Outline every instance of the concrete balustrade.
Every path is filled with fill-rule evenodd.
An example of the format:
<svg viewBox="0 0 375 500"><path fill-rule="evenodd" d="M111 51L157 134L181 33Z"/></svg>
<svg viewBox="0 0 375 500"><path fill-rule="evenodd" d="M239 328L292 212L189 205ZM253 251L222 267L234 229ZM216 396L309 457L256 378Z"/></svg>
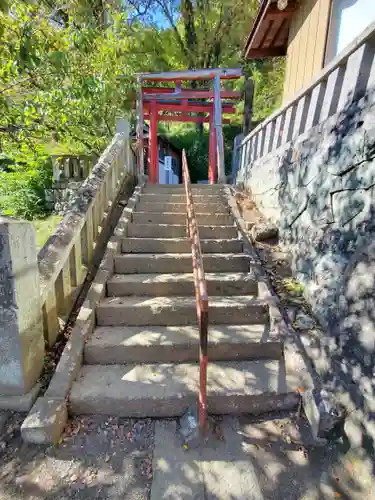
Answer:
<svg viewBox="0 0 375 500"><path fill-rule="evenodd" d="M134 185L136 162L130 146L128 125L121 133L117 133L94 167L70 204L69 209L63 219L37 254L33 224L8 218L0 218L0 408L26 410L30 408L39 390L35 384L42 370L45 345L52 346L68 318L92 264L96 247L102 244L103 235L108 232L111 215L126 184Z"/></svg>

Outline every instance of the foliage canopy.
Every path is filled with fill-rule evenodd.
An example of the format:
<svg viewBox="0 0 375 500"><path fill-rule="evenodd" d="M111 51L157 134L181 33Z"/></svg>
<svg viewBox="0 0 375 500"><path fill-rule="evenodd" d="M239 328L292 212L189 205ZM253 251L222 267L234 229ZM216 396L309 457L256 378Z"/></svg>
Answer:
<svg viewBox="0 0 375 500"><path fill-rule="evenodd" d="M257 6L257 0L44 0L40 1L0 0L0 181L0 212L30 218L44 213L43 192L51 183L51 166L48 158L51 153L100 153L114 133L116 116L130 114L134 98L135 72L166 71L174 69L241 65L242 47ZM247 68L257 84L254 118L259 121L278 104L282 81L282 63L272 60L265 63L253 63ZM192 178L205 176L207 151L207 132L201 129L173 126L168 129L172 142L188 149L193 171ZM241 123L241 105L234 119L235 129L225 128L228 139L239 131L238 127ZM239 89L243 85L242 81L235 84ZM229 156L230 140L227 149Z"/></svg>

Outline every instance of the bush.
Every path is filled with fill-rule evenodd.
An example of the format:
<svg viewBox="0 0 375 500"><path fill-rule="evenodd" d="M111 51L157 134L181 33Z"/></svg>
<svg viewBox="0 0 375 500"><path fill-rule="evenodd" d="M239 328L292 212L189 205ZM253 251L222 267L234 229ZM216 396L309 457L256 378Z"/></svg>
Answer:
<svg viewBox="0 0 375 500"><path fill-rule="evenodd" d="M207 129L204 129L202 135L195 126L187 126L173 133L173 131L168 134L168 138L173 145L180 149L185 149L187 157L191 179L193 183L199 180L204 180L208 178L208 162L209 140L209 133ZM227 175L232 171L232 159L234 139L237 135L241 133L241 127L230 125L223 127L224 145L225 169Z"/></svg>
<svg viewBox="0 0 375 500"><path fill-rule="evenodd" d="M12 162L14 163L7 166L7 171L0 171L0 213L4 215L17 216L29 220L46 215L47 212L45 204L45 189L51 188L52 180L52 164L50 160L42 156L38 161L34 161L30 164Z"/></svg>

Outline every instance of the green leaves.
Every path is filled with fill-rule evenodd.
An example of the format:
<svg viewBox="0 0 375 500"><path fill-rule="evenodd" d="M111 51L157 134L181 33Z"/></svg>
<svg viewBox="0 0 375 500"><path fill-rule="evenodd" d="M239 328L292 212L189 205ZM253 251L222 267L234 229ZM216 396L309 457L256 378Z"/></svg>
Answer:
<svg viewBox="0 0 375 500"><path fill-rule="evenodd" d="M2 35L0 45L0 153L0 212L28 218L44 213L44 189L52 183L52 173L48 155L59 152L99 154L107 145L115 128L115 116L127 113L134 86L132 82L120 83L118 77L125 73L130 77L141 68L142 58L135 58L132 53L134 45L133 34L125 21L126 17L118 12L116 25L101 26L81 17L78 25L78 11L71 11L66 24L52 23L48 4L43 2L26 2L13 0L11 13L0 12L0 31ZM78 9L78 0L71 3L73 9Z"/></svg>

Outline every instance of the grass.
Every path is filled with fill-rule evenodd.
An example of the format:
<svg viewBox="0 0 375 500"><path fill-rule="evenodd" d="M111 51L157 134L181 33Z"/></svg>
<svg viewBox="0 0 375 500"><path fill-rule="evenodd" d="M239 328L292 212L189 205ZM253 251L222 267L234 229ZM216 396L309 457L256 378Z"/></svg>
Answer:
<svg viewBox="0 0 375 500"><path fill-rule="evenodd" d="M33 221L34 226L36 231L36 235L37 247L40 249L44 244L48 238L54 231L59 222L61 221L62 217L57 215L51 215L47 217L42 219L37 219Z"/></svg>
<svg viewBox="0 0 375 500"><path fill-rule="evenodd" d="M283 280L283 284L285 288L289 293L297 295L301 295L304 291L304 285L298 282L292 278L287 278Z"/></svg>

